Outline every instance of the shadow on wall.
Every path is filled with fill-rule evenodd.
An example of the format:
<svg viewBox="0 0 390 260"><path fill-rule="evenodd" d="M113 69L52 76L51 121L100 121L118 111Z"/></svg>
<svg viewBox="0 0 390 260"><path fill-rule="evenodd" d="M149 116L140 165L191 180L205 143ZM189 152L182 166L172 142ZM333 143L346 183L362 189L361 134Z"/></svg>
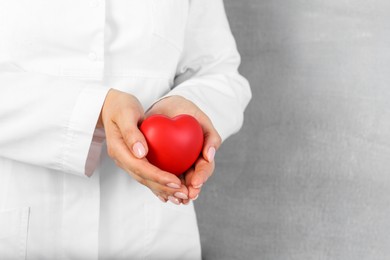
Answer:
<svg viewBox="0 0 390 260"><path fill-rule="evenodd" d="M224 143L216 158L217 169L214 175L204 188L196 204L202 243L203 259L389 259L390 223L387 218L390 214L390 90L390 35L389 18L390 2L385 0L364 1L358 0L353 2L336 0L322 1L243 0L239 1L227 0L225 4L233 32L236 38L243 62L240 70L250 81L254 97L246 112L245 124L241 132Z"/></svg>

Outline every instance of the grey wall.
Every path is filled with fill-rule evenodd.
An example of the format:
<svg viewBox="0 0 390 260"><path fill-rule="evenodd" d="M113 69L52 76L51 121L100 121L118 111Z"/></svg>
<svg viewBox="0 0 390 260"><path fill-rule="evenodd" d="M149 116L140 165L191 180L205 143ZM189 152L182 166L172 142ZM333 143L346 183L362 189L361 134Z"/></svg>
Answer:
<svg viewBox="0 0 390 260"><path fill-rule="evenodd" d="M390 14L390 1L386 0L305 0L225 0L226 9L243 59L241 71L251 82L254 98L247 111L245 125L241 132L227 141L217 155L217 169L213 177L205 186L196 204L202 242L204 259L352 259L390 259Z"/></svg>

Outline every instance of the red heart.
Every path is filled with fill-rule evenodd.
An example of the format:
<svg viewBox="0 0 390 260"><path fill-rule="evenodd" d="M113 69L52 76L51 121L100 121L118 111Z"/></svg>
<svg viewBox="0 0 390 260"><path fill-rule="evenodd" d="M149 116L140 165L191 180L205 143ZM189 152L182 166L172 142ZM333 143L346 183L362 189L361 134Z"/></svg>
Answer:
<svg viewBox="0 0 390 260"><path fill-rule="evenodd" d="M203 146L203 133L202 128L196 119L192 116L183 114L172 118L162 115L153 115L144 120L140 127L141 132L143 133L147 141L149 150L146 158L154 165L165 171L172 173L178 176L180 175L190 168L195 162L199 156Z"/></svg>

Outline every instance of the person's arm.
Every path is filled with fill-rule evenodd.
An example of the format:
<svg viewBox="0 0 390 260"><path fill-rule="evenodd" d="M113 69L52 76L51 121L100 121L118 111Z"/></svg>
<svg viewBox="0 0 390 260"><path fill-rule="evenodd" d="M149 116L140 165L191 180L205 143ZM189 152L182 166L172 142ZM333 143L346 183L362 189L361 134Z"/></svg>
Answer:
<svg viewBox="0 0 390 260"><path fill-rule="evenodd" d="M31 72L27 72L11 64L2 63L0 69L0 156L16 161L82 176L91 175L96 165L96 159L100 153L102 140L95 132L96 124L108 89L95 83L54 76Z"/></svg>
<svg viewBox="0 0 390 260"><path fill-rule="evenodd" d="M199 186L205 182L211 175L214 169L213 155L211 148L218 149L220 143L241 128L243 121L243 113L251 97L251 93L248 82L239 74L238 69L240 58L236 45L227 20L222 0L197 0L190 3L189 19L187 25L183 52L178 66L173 89L163 97L149 110L149 114L161 113L173 116L182 113L188 113L194 115L202 125L205 133L205 142L203 150L203 158L199 159L194 168L186 174L186 184L189 188L190 198L196 198L200 191ZM177 95L185 99L178 99Z"/></svg>
<svg viewBox="0 0 390 260"><path fill-rule="evenodd" d="M84 81L25 71L15 66L8 64L0 64L0 157L81 176L90 176L97 165L104 137L107 142L109 156L123 169L130 175L157 195L172 196L179 193L186 197L188 193L187 189L176 176L160 170L147 162L144 157L147 152L147 146L143 136L137 127L137 123L143 116L143 110L136 97L129 94L105 87L94 81Z"/></svg>
<svg viewBox="0 0 390 260"><path fill-rule="evenodd" d="M238 67L240 63L240 56L237 50L236 44L230 29L224 8L222 0L198 0L191 3L182 57L177 68L177 72L174 87L166 96L178 95L186 98L195 104L210 118L219 134L223 140L239 130L243 122L243 113L251 97L251 92L247 80L238 73Z"/></svg>

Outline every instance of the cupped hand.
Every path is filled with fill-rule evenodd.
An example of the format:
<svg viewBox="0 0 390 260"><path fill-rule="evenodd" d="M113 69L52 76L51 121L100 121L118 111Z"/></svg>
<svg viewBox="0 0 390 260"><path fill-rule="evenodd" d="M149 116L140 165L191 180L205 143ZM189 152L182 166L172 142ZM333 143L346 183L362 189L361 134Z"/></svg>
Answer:
<svg viewBox="0 0 390 260"><path fill-rule="evenodd" d="M150 108L146 114L147 117L156 114L162 114L172 118L180 114L187 114L196 118L202 127L204 135L204 143L201 156L199 157L194 166L181 176L182 183L188 188L189 199L182 200L184 204L188 204L189 200L195 200L199 195L202 186L214 172L215 164L214 159L215 153L221 144L221 138L207 115L192 102L180 96L169 96L158 101Z"/></svg>
<svg viewBox="0 0 390 260"><path fill-rule="evenodd" d="M144 114L143 108L137 98L130 94L113 89L111 89L108 93L104 102L99 119L98 126L104 127L106 137L108 154L116 164L116 165L124 170L140 183L146 186L165 203L167 199L176 204L180 204L183 199L188 199L188 190L186 186L182 184L180 179L176 176L170 173L163 171L149 163L145 157L148 151L148 147L145 138L138 128L138 124L142 121Z"/></svg>

